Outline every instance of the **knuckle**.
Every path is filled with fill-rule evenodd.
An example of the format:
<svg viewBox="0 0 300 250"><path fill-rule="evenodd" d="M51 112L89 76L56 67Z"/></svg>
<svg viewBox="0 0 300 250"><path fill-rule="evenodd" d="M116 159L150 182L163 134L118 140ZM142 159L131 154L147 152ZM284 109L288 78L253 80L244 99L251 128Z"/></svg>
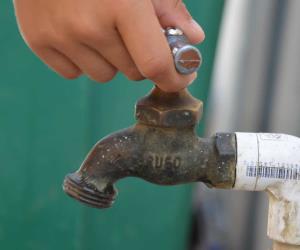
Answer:
<svg viewBox="0 0 300 250"><path fill-rule="evenodd" d="M69 71L65 71L60 73L65 79L69 79L70 80L78 78L81 74L82 73L76 70L67 70Z"/></svg>
<svg viewBox="0 0 300 250"><path fill-rule="evenodd" d="M72 33L75 38L81 41L89 43L97 44L102 46L106 46L111 44L111 39L110 41L109 36L107 36L105 31L95 27L94 26L93 24L79 24Z"/></svg>
<svg viewBox="0 0 300 250"><path fill-rule="evenodd" d="M128 19L128 13L131 13L135 15L134 13L137 13L144 9L145 7L144 1L138 0L116 0L114 5L113 3L113 6L109 1L109 6L110 4L113 20L113 24L114 22L117 26L125 24Z"/></svg>
<svg viewBox="0 0 300 250"><path fill-rule="evenodd" d="M76 38L83 39L91 39L96 33L94 28L93 27L92 22L79 20L75 20L69 19L71 20L66 21L66 29L69 34L70 32L70 35Z"/></svg>
<svg viewBox="0 0 300 250"><path fill-rule="evenodd" d="M138 81L144 79L144 78L139 71L138 71L136 67L132 67L132 68L126 70L125 73L125 74L129 80L136 81Z"/></svg>
<svg viewBox="0 0 300 250"><path fill-rule="evenodd" d="M114 70L109 70L111 71L103 72L100 74L91 74L90 73L89 78L92 80L96 82L105 83L109 82L110 81L114 78L117 72Z"/></svg>
<svg viewBox="0 0 300 250"><path fill-rule="evenodd" d="M78 25L76 26L78 27L73 27L74 31L73 32L76 37L84 39L90 39L94 36L94 32L90 26L85 24L80 24Z"/></svg>
<svg viewBox="0 0 300 250"><path fill-rule="evenodd" d="M38 50L46 46L50 39L50 37L49 33L45 32L39 32L34 34L33 34L27 37L26 36L26 41L29 47L33 50Z"/></svg>
<svg viewBox="0 0 300 250"><path fill-rule="evenodd" d="M169 65L167 60L164 60L164 58L154 58L154 57L145 61L141 66L141 72L143 76L150 79L154 79L162 75L167 73L169 70Z"/></svg>
<svg viewBox="0 0 300 250"><path fill-rule="evenodd" d="M134 3L134 0L129 0L131 1L125 0L118 0L116 5L115 6L115 10L118 11L123 11L125 7L126 8L132 8L132 4Z"/></svg>

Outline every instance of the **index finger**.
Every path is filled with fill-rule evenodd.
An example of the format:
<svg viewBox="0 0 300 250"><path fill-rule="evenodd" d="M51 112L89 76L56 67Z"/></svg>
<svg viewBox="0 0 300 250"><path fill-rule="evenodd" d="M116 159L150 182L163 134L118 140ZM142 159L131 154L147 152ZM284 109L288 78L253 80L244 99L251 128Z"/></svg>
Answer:
<svg viewBox="0 0 300 250"><path fill-rule="evenodd" d="M185 76L178 74L175 68L173 58L168 44L157 17L151 1L149 0L132 0L130 1L124 1L121 5L120 11L117 20L117 27L126 46L132 58L141 74L145 77L153 81L163 90L171 92L177 91L185 87L194 80L196 74Z"/></svg>

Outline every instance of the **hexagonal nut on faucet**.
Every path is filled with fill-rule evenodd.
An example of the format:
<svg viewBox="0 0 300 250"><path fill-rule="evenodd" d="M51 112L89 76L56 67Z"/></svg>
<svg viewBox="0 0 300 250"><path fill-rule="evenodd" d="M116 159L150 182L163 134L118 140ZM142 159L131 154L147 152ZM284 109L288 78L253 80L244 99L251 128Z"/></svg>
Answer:
<svg viewBox="0 0 300 250"><path fill-rule="evenodd" d="M161 127L178 128L190 127L194 126L198 123L202 116L203 110L203 103L199 100L195 98L185 89L179 92L169 93L164 92L158 88L155 87L150 94L139 100L136 105L136 110L135 114L137 119L139 123L155 126Z"/></svg>

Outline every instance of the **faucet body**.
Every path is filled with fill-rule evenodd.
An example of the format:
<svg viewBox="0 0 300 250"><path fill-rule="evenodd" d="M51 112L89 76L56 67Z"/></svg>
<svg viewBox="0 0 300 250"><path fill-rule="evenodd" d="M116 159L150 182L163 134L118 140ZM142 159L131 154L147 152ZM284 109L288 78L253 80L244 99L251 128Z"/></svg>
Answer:
<svg viewBox="0 0 300 250"><path fill-rule="evenodd" d="M156 87L149 95L139 101L136 106L136 116L138 121L136 125L108 136L99 141L93 148L78 171L67 176L64 183L64 190L71 196L91 206L99 208L111 207L117 193L113 184L119 179L131 176L141 178L149 182L162 185L174 185L200 181L212 187L230 188L234 185L235 173L235 163L236 155L234 134L219 134L207 139L200 138L196 135L195 126L200 119L202 110L202 103L194 98L185 90L178 93L164 93Z"/></svg>

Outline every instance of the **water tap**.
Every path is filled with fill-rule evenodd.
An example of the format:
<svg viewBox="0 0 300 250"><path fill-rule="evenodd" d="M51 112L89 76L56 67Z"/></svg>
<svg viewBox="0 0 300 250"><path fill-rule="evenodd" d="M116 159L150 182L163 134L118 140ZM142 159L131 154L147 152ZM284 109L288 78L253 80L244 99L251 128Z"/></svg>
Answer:
<svg viewBox="0 0 300 250"><path fill-rule="evenodd" d="M98 142L87 156L79 170L66 176L63 187L65 192L72 197L90 206L98 208L106 208L112 205L116 197L116 189L113 184L120 179L130 176L138 177L150 182L162 185L173 185L192 182L201 181L212 187L230 188L234 185L236 152L235 147L236 143L234 134L218 134L208 139L199 138L196 134L195 127L201 118L203 109L203 103L190 95L187 89L174 93L166 93L155 86L151 93L137 102L135 112L137 123L129 128L108 136ZM189 74L198 70L202 62L201 55L197 48L189 44L187 39L179 29L169 28L164 31L171 50L177 71L182 74Z"/></svg>

